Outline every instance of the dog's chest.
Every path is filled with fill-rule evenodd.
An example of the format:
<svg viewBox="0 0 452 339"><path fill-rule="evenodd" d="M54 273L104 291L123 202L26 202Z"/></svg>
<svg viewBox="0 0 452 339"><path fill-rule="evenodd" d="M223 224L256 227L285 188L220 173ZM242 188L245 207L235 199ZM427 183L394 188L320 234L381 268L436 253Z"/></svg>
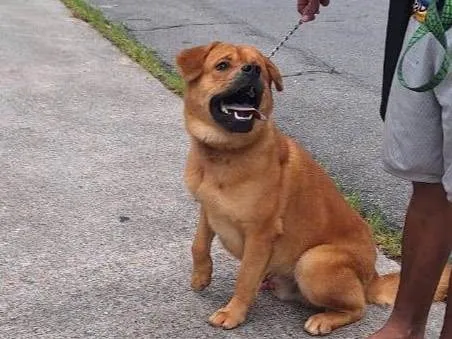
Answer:
<svg viewBox="0 0 452 339"><path fill-rule="evenodd" d="M225 248L234 256L239 259L241 259L243 252L244 239L242 230L238 224L233 222L227 217L218 214L212 211L209 212L211 213L207 212L207 219L210 226L217 236Z"/></svg>
<svg viewBox="0 0 452 339"><path fill-rule="evenodd" d="M204 178L195 193L195 195L202 205L205 210L220 219L226 219L233 223L244 223L256 220L256 213L259 209L259 202L265 198L263 185L252 181L244 181L240 183L231 184L226 181L217 180L216 178Z"/></svg>
<svg viewBox="0 0 452 339"><path fill-rule="evenodd" d="M243 235L246 227L251 224L259 222L260 217L257 211L256 207L258 203L261 190L252 183L243 183L232 188L225 185L223 186L215 180L209 181L205 180L198 188L196 195L202 206L206 214L209 225L219 238L225 248L233 254L236 258L241 258L243 249Z"/></svg>

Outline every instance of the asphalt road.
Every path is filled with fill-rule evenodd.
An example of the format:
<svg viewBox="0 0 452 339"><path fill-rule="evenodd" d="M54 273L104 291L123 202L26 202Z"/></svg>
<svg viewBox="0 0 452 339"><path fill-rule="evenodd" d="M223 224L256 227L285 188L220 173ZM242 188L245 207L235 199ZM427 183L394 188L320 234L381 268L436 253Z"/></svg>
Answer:
<svg viewBox="0 0 452 339"><path fill-rule="evenodd" d="M311 312L297 304L282 303L266 293L260 295L245 324L236 330L224 331L212 328L206 322L208 315L224 304L233 291L236 263L216 243L214 247L214 278L211 286L201 294L191 292L189 285L191 261L189 253L197 207L186 193L182 183L182 172L188 141L183 130L181 101L84 23L71 17L68 11L57 0L1 0L0 7L0 217L0 338L165 338L308 338L301 328ZM362 338L382 325L389 312L387 308L371 306L362 321L337 331L329 338ZM445 304L435 304L433 309L426 338L437 338ZM393 262L380 257L379 270L387 271L398 267Z"/></svg>
<svg viewBox="0 0 452 339"><path fill-rule="evenodd" d="M367 208L382 210L391 226L402 227L410 188L408 184L383 172L380 161L380 149L382 137L382 123L379 116L380 87L383 59L383 51L387 12L389 1L352 0L348 1L334 1L326 8L322 8L317 20L301 27L274 59L285 75L285 91L277 95L276 115L282 129L299 140L349 191L359 192ZM103 11L107 17L114 21L123 23L139 41L153 48L170 67L174 65L174 57L180 49L217 40L239 43L253 44L266 53L270 52L299 18L294 1L240 0L142 0L138 1L118 0L87 0Z"/></svg>

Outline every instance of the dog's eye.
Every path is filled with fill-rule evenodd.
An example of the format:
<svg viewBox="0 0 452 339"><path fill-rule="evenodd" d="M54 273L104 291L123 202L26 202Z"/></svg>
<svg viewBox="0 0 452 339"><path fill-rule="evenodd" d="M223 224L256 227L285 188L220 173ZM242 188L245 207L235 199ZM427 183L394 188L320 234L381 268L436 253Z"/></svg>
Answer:
<svg viewBox="0 0 452 339"><path fill-rule="evenodd" d="M219 71L223 71L225 70L229 67L229 63L225 61L223 61L219 63L214 67Z"/></svg>

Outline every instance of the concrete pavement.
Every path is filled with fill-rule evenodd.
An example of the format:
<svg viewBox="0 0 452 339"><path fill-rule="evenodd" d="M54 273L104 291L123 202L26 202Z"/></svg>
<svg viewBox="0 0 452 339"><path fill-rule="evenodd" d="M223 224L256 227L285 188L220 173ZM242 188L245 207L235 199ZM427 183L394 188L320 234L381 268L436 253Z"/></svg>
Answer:
<svg viewBox="0 0 452 339"><path fill-rule="evenodd" d="M228 332L212 328L205 323L208 315L222 305L232 293L236 263L216 244L214 248L214 279L211 287L201 294L194 293L189 289L190 259L189 250L196 217L196 206L186 194L182 184L182 172L187 143L182 124L181 101L87 25L76 19L57 0L2 0L0 7L0 182L0 338L308 338L301 328L310 311L296 304L282 303L266 293L260 296L245 325ZM380 326L388 315L389 309L370 306L366 317L358 323L337 331L330 338L362 338ZM427 337L437 338L444 304L436 304L433 310ZM381 258L380 267L384 272L395 267L394 262Z"/></svg>

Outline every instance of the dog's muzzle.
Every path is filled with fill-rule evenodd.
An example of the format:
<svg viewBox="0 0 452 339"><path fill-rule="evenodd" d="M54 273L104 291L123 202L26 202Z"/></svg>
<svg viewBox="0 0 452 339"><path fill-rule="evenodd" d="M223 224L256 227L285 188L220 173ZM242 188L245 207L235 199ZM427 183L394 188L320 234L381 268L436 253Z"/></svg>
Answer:
<svg viewBox="0 0 452 339"><path fill-rule="evenodd" d="M261 69L259 65L251 64L245 64L241 69L231 86L225 91L214 96L210 102L210 112L215 121L228 131L236 133L246 133L252 130L255 119L263 120L267 120L266 116L259 112L259 108L262 97L264 87L260 78Z"/></svg>

